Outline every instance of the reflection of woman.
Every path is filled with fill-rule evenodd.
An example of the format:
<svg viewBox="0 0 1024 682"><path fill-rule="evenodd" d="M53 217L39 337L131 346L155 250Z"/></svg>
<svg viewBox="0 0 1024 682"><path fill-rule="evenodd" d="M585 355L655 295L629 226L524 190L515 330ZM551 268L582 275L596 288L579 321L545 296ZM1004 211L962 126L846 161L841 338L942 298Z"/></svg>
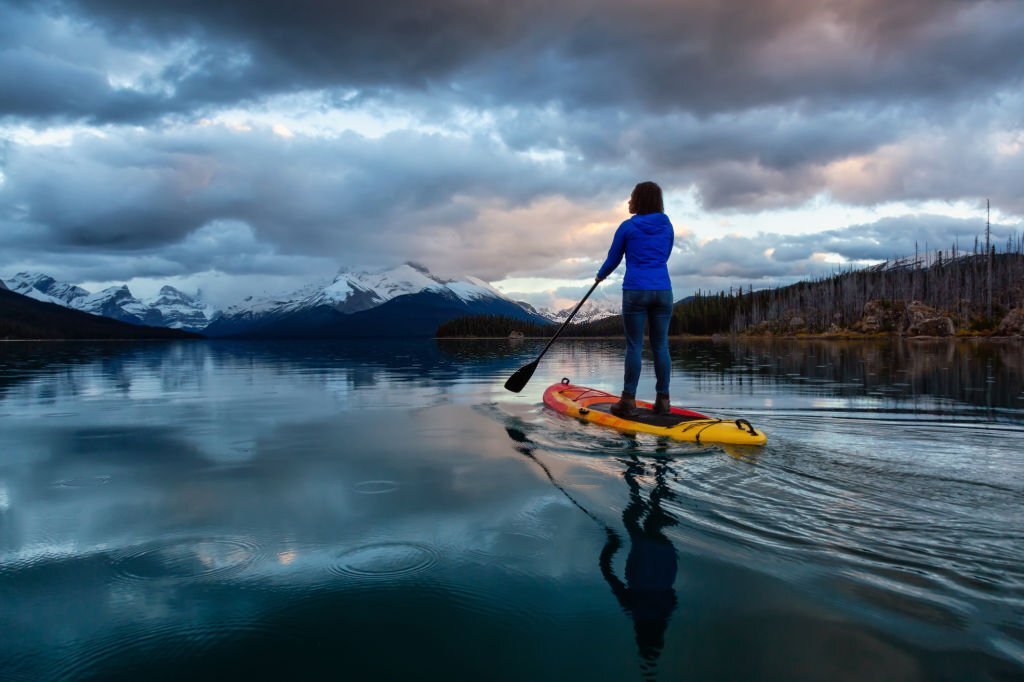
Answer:
<svg viewBox="0 0 1024 682"><path fill-rule="evenodd" d="M629 502L622 512L622 519L630 539L630 549L626 562L624 583L614 572L612 562L622 543L618 533L583 506L555 480L547 466L533 454L533 444L521 430L506 426L507 433L518 445L517 450L540 466L549 479L575 506L605 529L607 539L599 557L599 568L620 605L632 617L639 652L647 663L654 664L664 646L664 634L677 603L674 586L678 565L675 549L661 529L675 524L675 520L661 508L661 500L672 495L666 480L668 472L667 461L655 464L655 485L647 502L643 499L637 476L644 474L644 466L635 456L629 461L623 475L630 490Z"/></svg>
<svg viewBox="0 0 1024 682"><path fill-rule="evenodd" d="M655 182L643 182L636 185L630 197L628 210L634 216L621 224L616 232L606 260L597 273L597 281L603 280L617 268L624 255L626 260L626 273L623 280L622 313L627 343L625 361L624 386L620 401L611 408L612 413L625 418L636 413L635 397L640 375L644 328L649 323L650 346L654 356L657 395L653 411L662 414L669 413L669 385L671 366L668 344L668 333L673 307L671 283L667 267L674 240L673 226L664 212L661 188Z"/></svg>
<svg viewBox="0 0 1024 682"><path fill-rule="evenodd" d="M622 607L633 618L637 644L641 655L648 663L656 660L664 646L664 634L677 603L674 586L678 565L675 549L661 530L676 521L661 508L661 500L670 494L665 479L667 464L657 463L655 475L656 483L647 503L643 500L636 476L643 473L643 466L635 457L628 463L624 477L630 490L630 500L621 516L630 538L630 548L625 567L625 583L613 572L612 561L621 544L617 535L610 532L599 561L601 572Z"/></svg>

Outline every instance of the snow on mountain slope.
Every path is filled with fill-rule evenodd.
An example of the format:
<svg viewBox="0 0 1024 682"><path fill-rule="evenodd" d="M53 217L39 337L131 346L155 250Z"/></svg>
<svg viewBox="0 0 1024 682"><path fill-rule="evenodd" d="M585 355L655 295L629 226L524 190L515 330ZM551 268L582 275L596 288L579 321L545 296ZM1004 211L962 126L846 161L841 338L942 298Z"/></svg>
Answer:
<svg viewBox="0 0 1024 682"><path fill-rule="evenodd" d="M509 300L500 292L482 280L471 276L456 280L444 280L430 273L426 268L412 263L405 263L394 268L380 272L341 271L331 282L318 282L286 294L267 294L251 296L223 311L225 319L252 320L267 316L283 315L322 306L328 306L341 313L348 314L370 309L401 296L427 292L456 298L465 302L493 299Z"/></svg>
<svg viewBox="0 0 1024 682"><path fill-rule="evenodd" d="M131 323L162 326L162 316L159 311L151 308L132 295L127 285L110 287L76 300L70 306L82 311Z"/></svg>
<svg viewBox="0 0 1024 682"><path fill-rule="evenodd" d="M376 273L354 272L341 272L337 278L343 278L350 283L373 293L384 302L402 295L417 293L424 291L440 291L446 288L446 283L428 272L424 267L411 263L404 263L399 266L383 272Z"/></svg>
<svg viewBox="0 0 1024 682"><path fill-rule="evenodd" d="M213 310L198 300L188 296L173 288L165 286L158 297L149 303L137 299L126 285L110 287L98 292L92 293L81 287L56 280L51 276L40 273L19 273L8 280L11 290L39 301L61 305L73 309L130 323L177 328L201 329L209 323L213 316Z"/></svg>
<svg viewBox="0 0 1024 682"><path fill-rule="evenodd" d="M72 307L66 302L48 295L32 287L15 286L10 290L41 302L51 303L68 307Z"/></svg>
<svg viewBox="0 0 1024 682"><path fill-rule="evenodd" d="M494 297L509 300L505 295L485 281L475 277L467 276L464 280L448 283L447 287L463 300L468 301Z"/></svg>
<svg viewBox="0 0 1024 682"><path fill-rule="evenodd" d="M197 297L190 296L171 286L163 286L157 296L144 302L146 305L161 312L163 326L176 329L201 329L207 326L216 315L218 311L214 307L204 303Z"/></svg>
<svg viewBox="0 0 1024 682"><path fill-rule="evenodd" d="M75 307L80 310L96 314L103 314L99 311L114 305L127 313L141 318L149 314L149 308L143 303L132 295L126 284L107 288L87 296L77 301Z"/></svg>
<svg viewBox="0 0 1024 682"><path fill-rule="evenodd" d="M68 283L58 281L47 275L40 273L32 273L22 272L7 280L9 289L21 294L40 301L71 307L75 307L74 302L89 295L89 292L82 288Z"/></svg>
<svg viewBox="0 0 1024 682"><path fill-rule="evenodd" d="M595 321L609 317L616 316L621 313L621 304L617 301L602 299L589 299L573 319L573 324ZM538 311L541 315L556 323L563 323L576 306L574 305L554 312L544 307Z"/></svg>
<svg viewBox="0 0 1024 682"><path fill-rule="evenodd" d="M490 298L509 300L506 296L486 282L473 276L466 276L461 279L446 280L432 274L424 267L414 263L405 263L395 268L378 274L358 273L343 273L353 281L371 290L384 301L403 295L428 291L440 293L451 293L465 302Z"/></svg>
<svg viewBox="0 0 1024 682"><path fill-rule="evenodd" d="M321 315L354 314L375 308L403 296L427 294L437 296L444 305L468 306L465 310L490 313L511 310L513 315L517 309L536 315L532 308L513 301L486 282L476 277L442 279L415 263L405 263L388 270L377 272L342 271L332 280L316 281L290 292L254 294L220 312L201 300L199 296L190 296L171 286L164 286L156 297L145 301L135 298L126 285L111 287L95 293L39 273L21 273L6 281L10 289L35 299L133 323L201 331L218 319L224 324L258 326L281 317L314 311ZM422 305L436 305L423 298Z"/></svg>
<svg viewBox="0 0 1024 682"><path fill-rule="evenodd" d="M231 317L244 318L269 314L278 314L301 308L303 302L317 296L327 285L323 282L309 284L296 291L284 293L266 293L250 295L239 302L224 309L222 317Z"/></svg>

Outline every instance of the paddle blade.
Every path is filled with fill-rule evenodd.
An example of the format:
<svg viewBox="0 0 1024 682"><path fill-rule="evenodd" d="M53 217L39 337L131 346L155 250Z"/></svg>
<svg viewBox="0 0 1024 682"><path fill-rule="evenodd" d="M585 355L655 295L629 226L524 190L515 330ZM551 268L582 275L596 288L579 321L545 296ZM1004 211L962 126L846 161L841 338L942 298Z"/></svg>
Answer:
<svg viewBox="0 0 1024 682"><path fill-rule="evenodd" d="M515 372L504 384L505 389L518 394L526 385L534 373L538 365L538 361L536 361L524 366Z"/></svg>

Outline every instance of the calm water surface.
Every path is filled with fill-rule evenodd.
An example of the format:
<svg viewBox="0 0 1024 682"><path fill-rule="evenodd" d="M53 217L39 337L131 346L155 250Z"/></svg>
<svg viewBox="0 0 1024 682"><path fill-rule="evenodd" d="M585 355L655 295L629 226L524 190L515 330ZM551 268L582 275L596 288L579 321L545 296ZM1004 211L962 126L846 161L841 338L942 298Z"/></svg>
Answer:
<svg viewBox="0 0 1024 682"><path fill-rule="evenodd" d="M427 341L346 343L2 344L0 357L0 679L513 679L1004 680L1024 678L1024 351L1021 344L780 342L679 344L673 347L674 402L722 416L745 417L770 434L765 448L743 449L673 443L621 434L554 414L540 404L542 389L562 377L615 392L620 387L622 346L615 341L559 342L518 397L501 389L506 377L537 354L536 343ZM653 395L653 371L647 365L640 393Z"/></svg>

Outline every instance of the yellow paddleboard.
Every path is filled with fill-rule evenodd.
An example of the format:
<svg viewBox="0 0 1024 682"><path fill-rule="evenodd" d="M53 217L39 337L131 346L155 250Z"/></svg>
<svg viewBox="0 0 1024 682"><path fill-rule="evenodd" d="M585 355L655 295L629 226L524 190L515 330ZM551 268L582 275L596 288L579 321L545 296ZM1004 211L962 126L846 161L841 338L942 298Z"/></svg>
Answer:
<svg viewBox="0 0 1024 682"><path fill-rule="evenodd" d="M635 433L647 433L689 442L746 445L764 445L767 439L764 432L757 430L746 419L720 419L682 408L672 407L670 414L660 415L653 412L651 403L637 400L637 415L627 419L613 415L609 410L612 405L618 402L619 397L600 390L571 384L567 378L550 386L544 392L544 403L558 412L623 431Z"/></svg>

